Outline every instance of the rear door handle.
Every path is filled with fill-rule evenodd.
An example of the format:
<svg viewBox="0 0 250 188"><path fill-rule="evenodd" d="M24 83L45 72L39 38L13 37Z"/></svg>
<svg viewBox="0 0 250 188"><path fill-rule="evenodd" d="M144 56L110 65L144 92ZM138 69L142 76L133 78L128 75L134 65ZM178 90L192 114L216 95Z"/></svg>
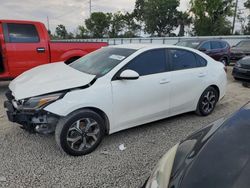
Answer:
<svg viewBox="0 0 250 188"><path fill-rule="evenodd" d="M170 82L170 80L168 79L162 79L160 82L160 84L166 84Z"/></svg>
<svg viewBox="0 0 250 188"><path fill-rule="evenodd" d="M45 53L45 48L43 47L39 47L36 49L38 53Z"/></svg>
<svg viewBox="0 0 250 188"><path fill-rule="evenodd" d="M199 73L198 77L205 77L206 75L206 73Z"/></svg>

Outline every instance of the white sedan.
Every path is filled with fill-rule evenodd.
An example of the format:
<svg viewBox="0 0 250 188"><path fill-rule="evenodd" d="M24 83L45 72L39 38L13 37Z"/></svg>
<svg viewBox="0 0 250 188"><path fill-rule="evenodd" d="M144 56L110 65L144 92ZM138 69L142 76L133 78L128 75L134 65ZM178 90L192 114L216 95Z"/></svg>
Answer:
<svg viewBox="0 0 250 188"><path fill-rule="evenodd" d="M218 101L225 95L227 79L224 65L216 61L199 51L183 47L160 45L150 45L140 44L138 45L125 45L105 47L81 58L69 65L62 63L56 63L40 66L26 72L18 77L10 83L9 90L6 94L8 100L4 103L10 121L21 124L23 128L31 131L45 134L55 132L56 141L60 148L68 154L78 156L90 153L97 147L105 135L186 112L194 111L198 114L204 116L209 115L214 109Z"/></svg>

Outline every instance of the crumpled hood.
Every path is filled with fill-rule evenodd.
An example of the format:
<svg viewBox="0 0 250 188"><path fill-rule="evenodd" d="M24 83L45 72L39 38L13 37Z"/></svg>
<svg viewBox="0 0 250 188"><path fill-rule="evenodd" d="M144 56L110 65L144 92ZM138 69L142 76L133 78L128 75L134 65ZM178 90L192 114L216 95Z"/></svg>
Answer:
<svg viewBox="0 0 250 188"><path fill-rule="evenodd" d="M42 65L25 72L19 76L10 83L9 88L12 92L12 93L16 100L18 100L36 96L72 88L84 86L90 83L95 77L95 75L86 74L74 69L67 65L62 62L55 63L44 65Z"/></svg>

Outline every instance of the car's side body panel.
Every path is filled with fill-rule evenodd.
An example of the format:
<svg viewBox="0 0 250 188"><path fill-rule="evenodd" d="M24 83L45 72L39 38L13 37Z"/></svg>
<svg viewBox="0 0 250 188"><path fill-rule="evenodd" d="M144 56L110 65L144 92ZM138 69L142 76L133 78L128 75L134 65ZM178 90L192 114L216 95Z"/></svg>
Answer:
<svg viewBox="0 0 250 188"><path fill-rule="evenodd" d="M66 116L72 112L84 108L96 108L104 112L108 117L110 125L110 133L112 133L131 127L165 118L182 113L195 110L199 99L204 90L211 85L214 85L219 88L221 94L220 98L225 95L226 74L223 68L224 66L203 54L202 52L181 47L175 47L179 49L186 49L194 52L207 59L208 63L207 67L192 69L194 72L182 73L178 73L174 76L175 72L168 72L141 77L137 80L113 80L114 76L129 62L140 54L151 49L156 49L156 47L147 47L149 48L140 49L124 60L106 75L97 79L97 81L91 86L85 89L76 90L69 92L61 99L49 105L44 109L47 111L60 116ZM206 80L203 76L199 77L201 72L206 74ZM161 85L162 79L169 81ZM157 48L167 48L164 46L160 46Z"/></svg>
<svg viewBox="0 0 250 188"><path fill-rule="evenodd" d="M76 41L72 42L58 41L51 41L47 30L44 24L39 22L31 21L9 20L0 20L0 64L0 79L11 79L16 77L26 71L37 66L62 61L68 63L87 54L109 44L102 42L84 42Z"/></svg>

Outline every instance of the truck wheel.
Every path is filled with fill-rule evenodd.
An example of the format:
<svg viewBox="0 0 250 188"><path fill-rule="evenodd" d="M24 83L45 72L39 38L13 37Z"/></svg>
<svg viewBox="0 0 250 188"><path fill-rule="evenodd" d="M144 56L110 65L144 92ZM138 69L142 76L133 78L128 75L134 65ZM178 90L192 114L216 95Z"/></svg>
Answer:
<svg viewBox="0 0 250 188"><path fill-rule="evenodd" d="M103 137L105 132L104 125L104 121L99 114L91 110L85 110L80 110L72 113L67 116L60 119L56 127L55 134L55 138L58 146L62 150L68 154L74 156L80 156L88 154L95 150L100 143Z"/></svg>
<svg viewBox="0 0 250 188"><path fill-rule="evenodd" d="M200 98L197 106L196 113L197 114L201 116L206 116L212 113L219 99L219 95L217 91L217 90L212 87L208 87L203 93Z"/></svg>

